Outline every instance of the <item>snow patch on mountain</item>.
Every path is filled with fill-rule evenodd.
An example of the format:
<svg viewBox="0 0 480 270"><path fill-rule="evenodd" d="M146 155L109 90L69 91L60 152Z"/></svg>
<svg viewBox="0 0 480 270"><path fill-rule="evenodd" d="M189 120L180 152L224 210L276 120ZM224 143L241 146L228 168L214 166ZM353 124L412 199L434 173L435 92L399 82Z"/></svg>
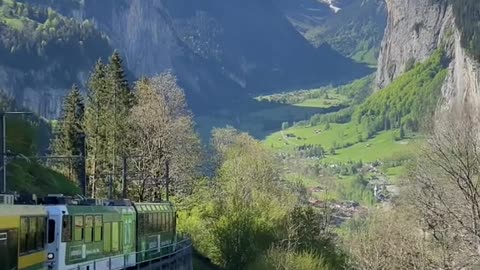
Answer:
<svg viewBox="0 0 480 270"><path fill-rule="evenodd" d="M336 6L335 5L335 1L333 0L319 0L322 2L328 4L331 9L336 13L338 13L341 9L340 7Z"/></svg>

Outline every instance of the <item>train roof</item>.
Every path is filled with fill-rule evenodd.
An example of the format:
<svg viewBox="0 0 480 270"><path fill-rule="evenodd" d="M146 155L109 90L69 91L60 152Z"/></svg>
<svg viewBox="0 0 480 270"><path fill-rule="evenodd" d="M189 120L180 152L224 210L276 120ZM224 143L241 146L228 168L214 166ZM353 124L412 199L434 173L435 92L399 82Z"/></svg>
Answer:
<svg viewBox="0 0 480 270"><path fill-rule="evenodd" d="M44 199L44 204L49 205L56 205L79 206L116 206L131 207L132 203L128 199L118 200L96 199L83 197L83 196L70 197L64 196L61 194L55 194L49 195Z"/></svg>
<svg viewBox="0 0 480 270"><path fill-rule="evenodd" d="M168 201L164 202L143 203L134 203L135 209L136 207L137 212L142 213L166 212L174 212L175 210L174 204Z"/></svg>

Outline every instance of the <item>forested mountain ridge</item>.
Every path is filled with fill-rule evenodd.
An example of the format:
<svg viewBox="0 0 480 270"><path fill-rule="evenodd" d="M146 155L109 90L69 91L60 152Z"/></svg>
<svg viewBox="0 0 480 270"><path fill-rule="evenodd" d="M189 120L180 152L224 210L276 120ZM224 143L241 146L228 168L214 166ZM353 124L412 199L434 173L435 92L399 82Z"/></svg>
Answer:
<svg viewBox="0 0 480 270"><path fill-rule="evenodd" d="M63 16L53 10L12 0L2 0L0 6L0 88L6 91L16 99L18 103L33 110L46 117L55 117L59 115L65 91L73 83L83 83L89 69L98 58L108 56L112 50L105 36L96 30L93 24L86 21L80 22Z"/></svg>
<svg viewBox="0 0 480 270"><path fill-rule="evenodd" d="M198 2L189 0L135 1L59 1L44 0L28 2L52 7L68 17L73 17L80 21L87 19L93 21L99 30L105 33L109 38L110 44L121 52L129 69L137 76L157 74L166 70L172 70L178 77L180 82L187 92L187 96L194 111L200 112L224 105L229 100L239 100L248 94L283 89L287 89L347 81L367 73L368 69L351 61L328 46L313 47L294 29L286 18L271 1L223 1L213 0Z"/></svg>
<svg viewBox="0 0 480 270"><path fill-rule="evenodd" d="M298 1L276 0L276 4L285 14L298 31L304 35L314 46L319 46L323 44L328 44L340 53L357 61L375 65L386 25L387 13L385 2L384 0L351 1L347 0L339 1L326 1L308 0Z"/></svg>

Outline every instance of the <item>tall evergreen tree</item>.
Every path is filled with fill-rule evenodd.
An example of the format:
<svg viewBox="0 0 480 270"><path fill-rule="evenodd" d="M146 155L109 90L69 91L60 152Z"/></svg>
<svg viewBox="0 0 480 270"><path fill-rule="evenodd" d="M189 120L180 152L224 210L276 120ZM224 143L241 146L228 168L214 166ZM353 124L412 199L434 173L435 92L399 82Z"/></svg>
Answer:
<svg viewBox="0 0 480 270"><path fill-rule="evenodd" d="M119 53L115 51L110 58L107 73L107 81L108 92L110 96L109 109L111 113L109 121L111 124L111 134L113 149L112 147L113 161L119 156L123 156L127 154L126 150L128 145L125 135L128 131L127 119L133 104L133 96L127 80L123 66L123 62Z"/></svg>
<svg viewBox="0 0 480 270"><path fill-rule="evenodd" d="M109 133L108 138L109 160L110 168L116 190L119 191L121 181L117 176L121 173L121 158L127 156L129 143L126 135L129 131L128 122L128 118L133 102L133 98L123 66L123 62L119 53L115 51L110 58L107 70L107 90L109 97L107 118L107 124Z"/></svg>
<svg viewBox="0 0 480 270"><path fill-rule="evenodd" d="M129 155L127 149L129 144L126 136L129 131L128 124L128 116L133 103L133 96L127 80L123 66L122 60L118 52L114 52L110 58L108 65L98 61L91 75L89 82L89 89L87 113L85 123L88 141L89 160L88 164L92 187L94 195L99 196L106 196L106 184L110 177L113 177L114 183L114 187L119 187L121 182L118 177L121 171L121 157Z"/></svg>
<svg viewBox="0 0 480 270"><path fill-rule="evenodd" d="M109 98L106 85L107 79L107 68L100 59L96 64L89 79L88 86L88 100L87 104L84 124L87 141L88 160L87 161L88 174L90 178L91 191L93 196L104 195L103 191L104 187L103 175L107 172L108 168L107 161L107 146L108 142L106 121L107 123L106 113L108 109L106 105Z"/></svg>
<svg viewBox="0 0 480 270"><path fill-rule="evenodd" d="M79 89L75 84L64 102L63 109L63 114L58 127L57 134L53 146L53 150L56 155L69 156L80 156L82 153L84 145L84 136L85 136L83 124L85 109L84 102ZM71 159L69 166L66 168L69 178L73 180L78 179L82 174L81 160L77 158L78 159Z"/></svg>

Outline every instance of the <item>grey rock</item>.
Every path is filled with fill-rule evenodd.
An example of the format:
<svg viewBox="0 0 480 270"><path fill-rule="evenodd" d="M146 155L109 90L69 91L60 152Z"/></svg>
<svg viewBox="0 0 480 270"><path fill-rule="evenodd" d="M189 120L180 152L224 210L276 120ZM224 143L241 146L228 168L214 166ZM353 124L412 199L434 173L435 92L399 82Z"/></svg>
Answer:
<svg viewBox="0 0 480 270"><path fill-rule="evenodd" d="M387 86L397 77L404 73L412 64L423 61L428 58L439 48L444 48L447 57L450 61L448 65L448 74L442 87L443 98L447 105L456 99L480 99L480 72L479 63L472 58L461 45L459 31L455 24L455 19L451 7L446 4L436 4L429 1L407 0L386 0L387 4L389 17L380 54L376 82L377 89L381 89Z"/></svg>

